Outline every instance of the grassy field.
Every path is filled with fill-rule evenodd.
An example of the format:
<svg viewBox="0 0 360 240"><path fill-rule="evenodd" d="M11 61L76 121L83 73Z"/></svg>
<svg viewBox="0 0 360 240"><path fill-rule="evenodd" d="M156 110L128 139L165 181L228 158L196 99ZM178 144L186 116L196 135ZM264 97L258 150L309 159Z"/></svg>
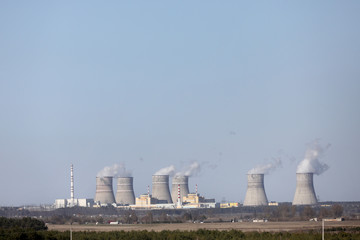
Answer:
<svg viewBox="0 0 360 240"><path fill-rule="evenodd" d="M95 231L99 232L118 231L142 231L140 230L154 231L158 232L164 230L171 230L169 231L178 230L182 231L189 230L207 229L210 230L232 230L230 229L240 230L244 232L258 231L259 232L288 232L297 231L320 230L322 223L318 222L300 221L302 222L268 222L262 223L242 222L232 223L228 222L220 223L190 223L168 224L133 224L129 225L125 224L121 225L72 225L71 227L73 231ZM325 222L325 228L342 227L350 228L353 227L360 227L360 221L345 221L341 222ZM63 231L67 231L70 229L70 225L59 225L47 224L49 230Z"/></svg>

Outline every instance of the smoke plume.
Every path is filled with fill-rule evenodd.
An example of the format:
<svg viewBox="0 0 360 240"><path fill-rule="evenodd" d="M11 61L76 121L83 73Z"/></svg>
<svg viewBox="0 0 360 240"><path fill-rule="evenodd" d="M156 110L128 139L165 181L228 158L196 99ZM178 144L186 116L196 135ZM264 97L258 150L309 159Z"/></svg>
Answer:
<svg viewBox="0 0 360 240"><path fill-rule="evenodd" d="M111 166L107 166L103 169L97 174L97 177L108 177L106 176L113 177L131 177L132 174L131 171L126 170L125 165L122 163L118 164L115 164Z"/></svg>
<svg viewBox="0 0 360 240"><path fill-rule="evenodd" d="M176 176L195 176L199 173L201 169L201 165L197 162L195 161L193 162L189 165L184 168L184 170L176 173Z"/></svg>
<svg viewBox="0 0 360 240"><path fill-rule="evenodd" d="M313 173L317 175L319 175L326 171L329 167L328 165L320 161L320 160L323 156L325 152L331 145L327 144L325 147L321 146L318 140L315 140L315 141L309 144L305 154L305 158L300 162L297 168L297 173Z"/></svg>
<svg viewBox="0 0 360 240"><path fill-rule="evenodd" d="M169 175L173 176L175 171L175 167L174 165L170 165L170 166L163 168L157 171L154 175Z"/></svg>
<svg viewBox="0 0 360 240"><path fill-rule="evenodd" d="M268 174L272 171L276 169L278 167L282 165L282 162L280 157L278 158L273 158L273 161L265 164L260 164L258 165L254 168L248 171L248 174Z"/></svg>
<svg viewBox="0 0 360 240"><path fill-rule="evenodd" d="M202 169L207 168L214 169L218 166L216 165L206 161L200 163L196 161L194 161L192 162L184 167L183 166L183 170L176 173L175 175L178 176L197 176L200 172Z"/></svg>

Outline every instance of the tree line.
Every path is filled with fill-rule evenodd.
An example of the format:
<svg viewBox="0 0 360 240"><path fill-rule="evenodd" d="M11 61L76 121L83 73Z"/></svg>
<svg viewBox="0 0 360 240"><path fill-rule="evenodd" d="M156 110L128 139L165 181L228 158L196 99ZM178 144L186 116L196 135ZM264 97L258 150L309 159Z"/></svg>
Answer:
<svg viewBox="0 0 360 240"><path fill-rule="evenodd" d="M73 239L80 240L119 240L117 239L126 240L256 240L260 239L265 240L321 240L321 233L315 231L311 231L306 233L302 232L294 232L296 233L284 232L273 233L267 232L247 232L245 233L239 230L224 231L199 229L195 231L178 231L180 230L171 231L165 230L160 232L150 231L130 231L94 232L73 232ZM1 230L0 233L0 240L66 240L70 238L70 232L48 231L12 231L8 232ZM360 232L348 232L342 231L340 232L325 232L325 239L340 240L360 240Z"/></svg>

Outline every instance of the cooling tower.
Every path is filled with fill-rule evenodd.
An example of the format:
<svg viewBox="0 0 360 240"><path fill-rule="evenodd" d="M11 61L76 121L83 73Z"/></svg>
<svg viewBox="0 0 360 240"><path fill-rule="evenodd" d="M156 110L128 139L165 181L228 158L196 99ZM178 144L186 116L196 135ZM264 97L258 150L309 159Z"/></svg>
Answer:
<svg viewBox="0 0 360 240"><path fill-rule="evenodd" d="M172 203L169 187L169 175L153 175L152 178L152 197L157 199L159 202L168 203Z"/></svg>
<svg viewBox="0 0 360 240"><path fill-rule="evenodd" d="M135 204L135 196L133 188L133 177L119 177L117 181L117 188L116 199L116 203L124 205L131 205Z"/></svg>
<svg viewBox="0 0 360 240"><path fill-rule="evenodd" d="M267 205L268 203L264 187L264 174L247 174L248 182L247 190L245 198L243 205L246 206L254 206Z"/></svg>
<svg viewBox="0 0 360 240"><path fill-rule="evenodd" d="M182 197L187 196L189 193L188 180L188 176L174 176L172 180L172 187L171 194L172 202L175 203L178 201L178 185L180 185L180 197L182 200Z"/></svg>
<svg viewBox="0 0 360 240"><path fill-rule="evenodd" d="M296 190L295 192L294 199L292 204L295 205L309 205L316 204L317 202L313 182L313 173L298 173L296 174L297 180Z"/></svg>
<svg viewBox="0 0 360 240"><path fill-rule="evenodd" d="M115 200L113 190L113 177L107 177L97 177L96 180L96 192L94 200L96 202L100 202L100 204L110 204L115 203Z"/></svg>

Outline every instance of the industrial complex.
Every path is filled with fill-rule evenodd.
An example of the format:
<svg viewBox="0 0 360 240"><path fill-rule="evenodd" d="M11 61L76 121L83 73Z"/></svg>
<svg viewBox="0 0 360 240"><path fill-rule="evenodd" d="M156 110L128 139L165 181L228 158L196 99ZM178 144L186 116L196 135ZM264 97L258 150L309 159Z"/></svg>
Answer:
<svg viewBox="0 0 360 240"><path fill-rule="evenodd" d="M99 207L111 205L118 208L131 209L180 209L203 208L220 208L238 207L242 204L236 203L216 203L215 199L206 199L197 192L197 185L195 193L190 193L188 184L189 176L183 175L176 175L172 177L171 191L170 188L170 175L164 174L156 174L152 176L152 183L151 194L149 185L147 193L136 197L134 193L133 183L134 177L96 176L96 190L94 199L89 198L81 199L74 198L74 174L73 165L71 165L71 169L70 199L55 199L54 208L64 208L77 206L84 207ZM247 174L248 184L243 206L255 206L277 205L277 202L268 202L264 185L264 174L255 174ZM317 204L316 196L313 183L313 173L296 173L297 185L292 205L312 205ZM117 183L116 194L114 194L113 181L115 179Z"/></svg>

